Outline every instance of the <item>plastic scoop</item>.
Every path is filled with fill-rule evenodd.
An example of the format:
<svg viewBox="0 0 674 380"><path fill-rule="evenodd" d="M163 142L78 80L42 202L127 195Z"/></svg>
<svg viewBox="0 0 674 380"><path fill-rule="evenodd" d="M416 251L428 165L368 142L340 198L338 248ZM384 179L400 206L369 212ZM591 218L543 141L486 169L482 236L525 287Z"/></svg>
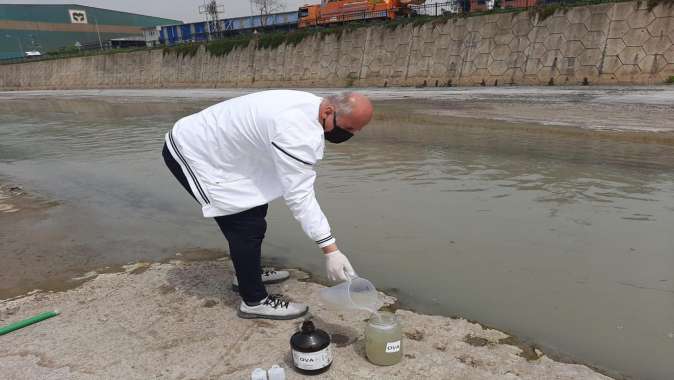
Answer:
<svg viewBox="0 0 674 380"><path fill-rule="evenodd" d="M327 304L335 308L348 309L366 310L372 313L376 313L383 304L376 289L372 283L366 279L358 277L350 277L349 280L334 286L321 289L319 292L321 299Z"/></svg>

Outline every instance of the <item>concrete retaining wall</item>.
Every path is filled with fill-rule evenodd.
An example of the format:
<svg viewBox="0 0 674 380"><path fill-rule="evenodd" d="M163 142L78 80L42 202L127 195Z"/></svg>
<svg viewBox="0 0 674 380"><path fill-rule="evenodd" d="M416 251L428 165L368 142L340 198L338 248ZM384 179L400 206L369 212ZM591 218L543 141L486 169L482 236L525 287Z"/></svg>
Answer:
<svg viewBox="0 0 674 380"><path fill-rule="evenodd" d="M527 12L515 14L497 14L456 19L417 26L409 25L392 29L382 26L363 28L337 35L310 37L295 46L282 45L274 49L256 49L254 43L221 57L212 56L202 47L195 56L183 56L158 50L56 60L0 66L0 89L35 89L201 87L309 87L426 85L430 86L496 84L560 85L581 83L586 79L591 84L660 84L674 74L674 6L660 5L649 11L644 1L583 6L559 11L544 20Z"/></svg>

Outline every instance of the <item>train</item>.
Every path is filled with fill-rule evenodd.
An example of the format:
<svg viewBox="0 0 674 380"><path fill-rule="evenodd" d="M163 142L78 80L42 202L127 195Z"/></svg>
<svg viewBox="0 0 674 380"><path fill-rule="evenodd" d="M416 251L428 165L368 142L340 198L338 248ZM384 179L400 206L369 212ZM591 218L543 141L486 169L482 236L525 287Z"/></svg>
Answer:
<svg viewBox="0 0 674 380"><path fill-rule="evenodd" d="M257 15L224 19L215 22L211 21L206 21L173 25L167 25L158 27L159 32L158 39L159 43L163 45L171 45L183 43L206 41L212 38L218 38L223 36L252 31L260 29L276 30L281 29L291 30L296 29L299 21L298 12L292 11L266 15Z"/></svg>
<svg viewBox="0 0 674 380"><path fill-rule="evenodd" d="M167 45L205 41L226 36L261 30L283 30L287 31L306 28L328 26L358 21L393 20L401 16L425 15L438 16L456 13L477 12L491 10L497 0L454 0L450 1L402 0L321 0L321 4L305 5L296 10L266 15L258 15L230 18L214 21L206 21L157 27L157 35L152 43ZM534 6L538 0L500 0L501 7L519 8Z"/></svg>

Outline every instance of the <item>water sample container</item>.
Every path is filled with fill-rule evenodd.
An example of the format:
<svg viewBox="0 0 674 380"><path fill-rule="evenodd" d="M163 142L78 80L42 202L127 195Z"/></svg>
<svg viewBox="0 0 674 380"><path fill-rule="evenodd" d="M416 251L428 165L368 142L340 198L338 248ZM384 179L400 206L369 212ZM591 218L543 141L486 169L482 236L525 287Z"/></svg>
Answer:
<svg viewBox="0 0 674 380"><path fill-rule="evenodd" d="M294 365L298 372L308 375L313 375L322 373L328 370L332 363L331 340L329 334L322 330L316 328L312 321L308 320L303 322L301 329L292 336L290 342Z"/></svg>
<svg viewBox="0 0 674 380"><path fill-rule="evenodd" d="M380 312L372 315L369 320L365 331L366 343L366 354L369 361L374 364L384 366L394 365L401 361L403 353L402 329L399 320L394 314L387 312Z"/></svg>
<svg viewBox="0 0 674 380"><path fill-rule="evenodd" d="M376 289L372 283L365 278L355 277L332 287L323 288L319 292L321 299L331 307L343 309L353 309L366 310L374 314L383 304Z"/></svg>
<svg viewBox="0 0 674 380"><path fill-rule="evenodd" d="M261 368L255 368L252 373L251 376L251 380L268 380L267 373L268 372Z"/></svg>
<svg viewBox="0 0 674 380"><path fill-rule="evenodd" d="M277 365L273 365L268 371L268 380L286 380L286 378L284 368L280 367Z"/></svg>

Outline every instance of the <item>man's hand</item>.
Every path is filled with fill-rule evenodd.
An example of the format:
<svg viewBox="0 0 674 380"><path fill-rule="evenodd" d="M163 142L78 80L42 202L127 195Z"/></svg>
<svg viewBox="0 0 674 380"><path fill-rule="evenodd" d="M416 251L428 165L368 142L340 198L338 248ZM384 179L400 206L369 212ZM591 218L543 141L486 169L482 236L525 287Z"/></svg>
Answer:
<svg viewBox="0 0 674 380"><path fill-rule="evenodd" d="M325 254L326 262L326 268L328 279L334 282L340 282L348 280L348 276L352 277L356 277L356 274L347 257L337 249Z"/></svg>

